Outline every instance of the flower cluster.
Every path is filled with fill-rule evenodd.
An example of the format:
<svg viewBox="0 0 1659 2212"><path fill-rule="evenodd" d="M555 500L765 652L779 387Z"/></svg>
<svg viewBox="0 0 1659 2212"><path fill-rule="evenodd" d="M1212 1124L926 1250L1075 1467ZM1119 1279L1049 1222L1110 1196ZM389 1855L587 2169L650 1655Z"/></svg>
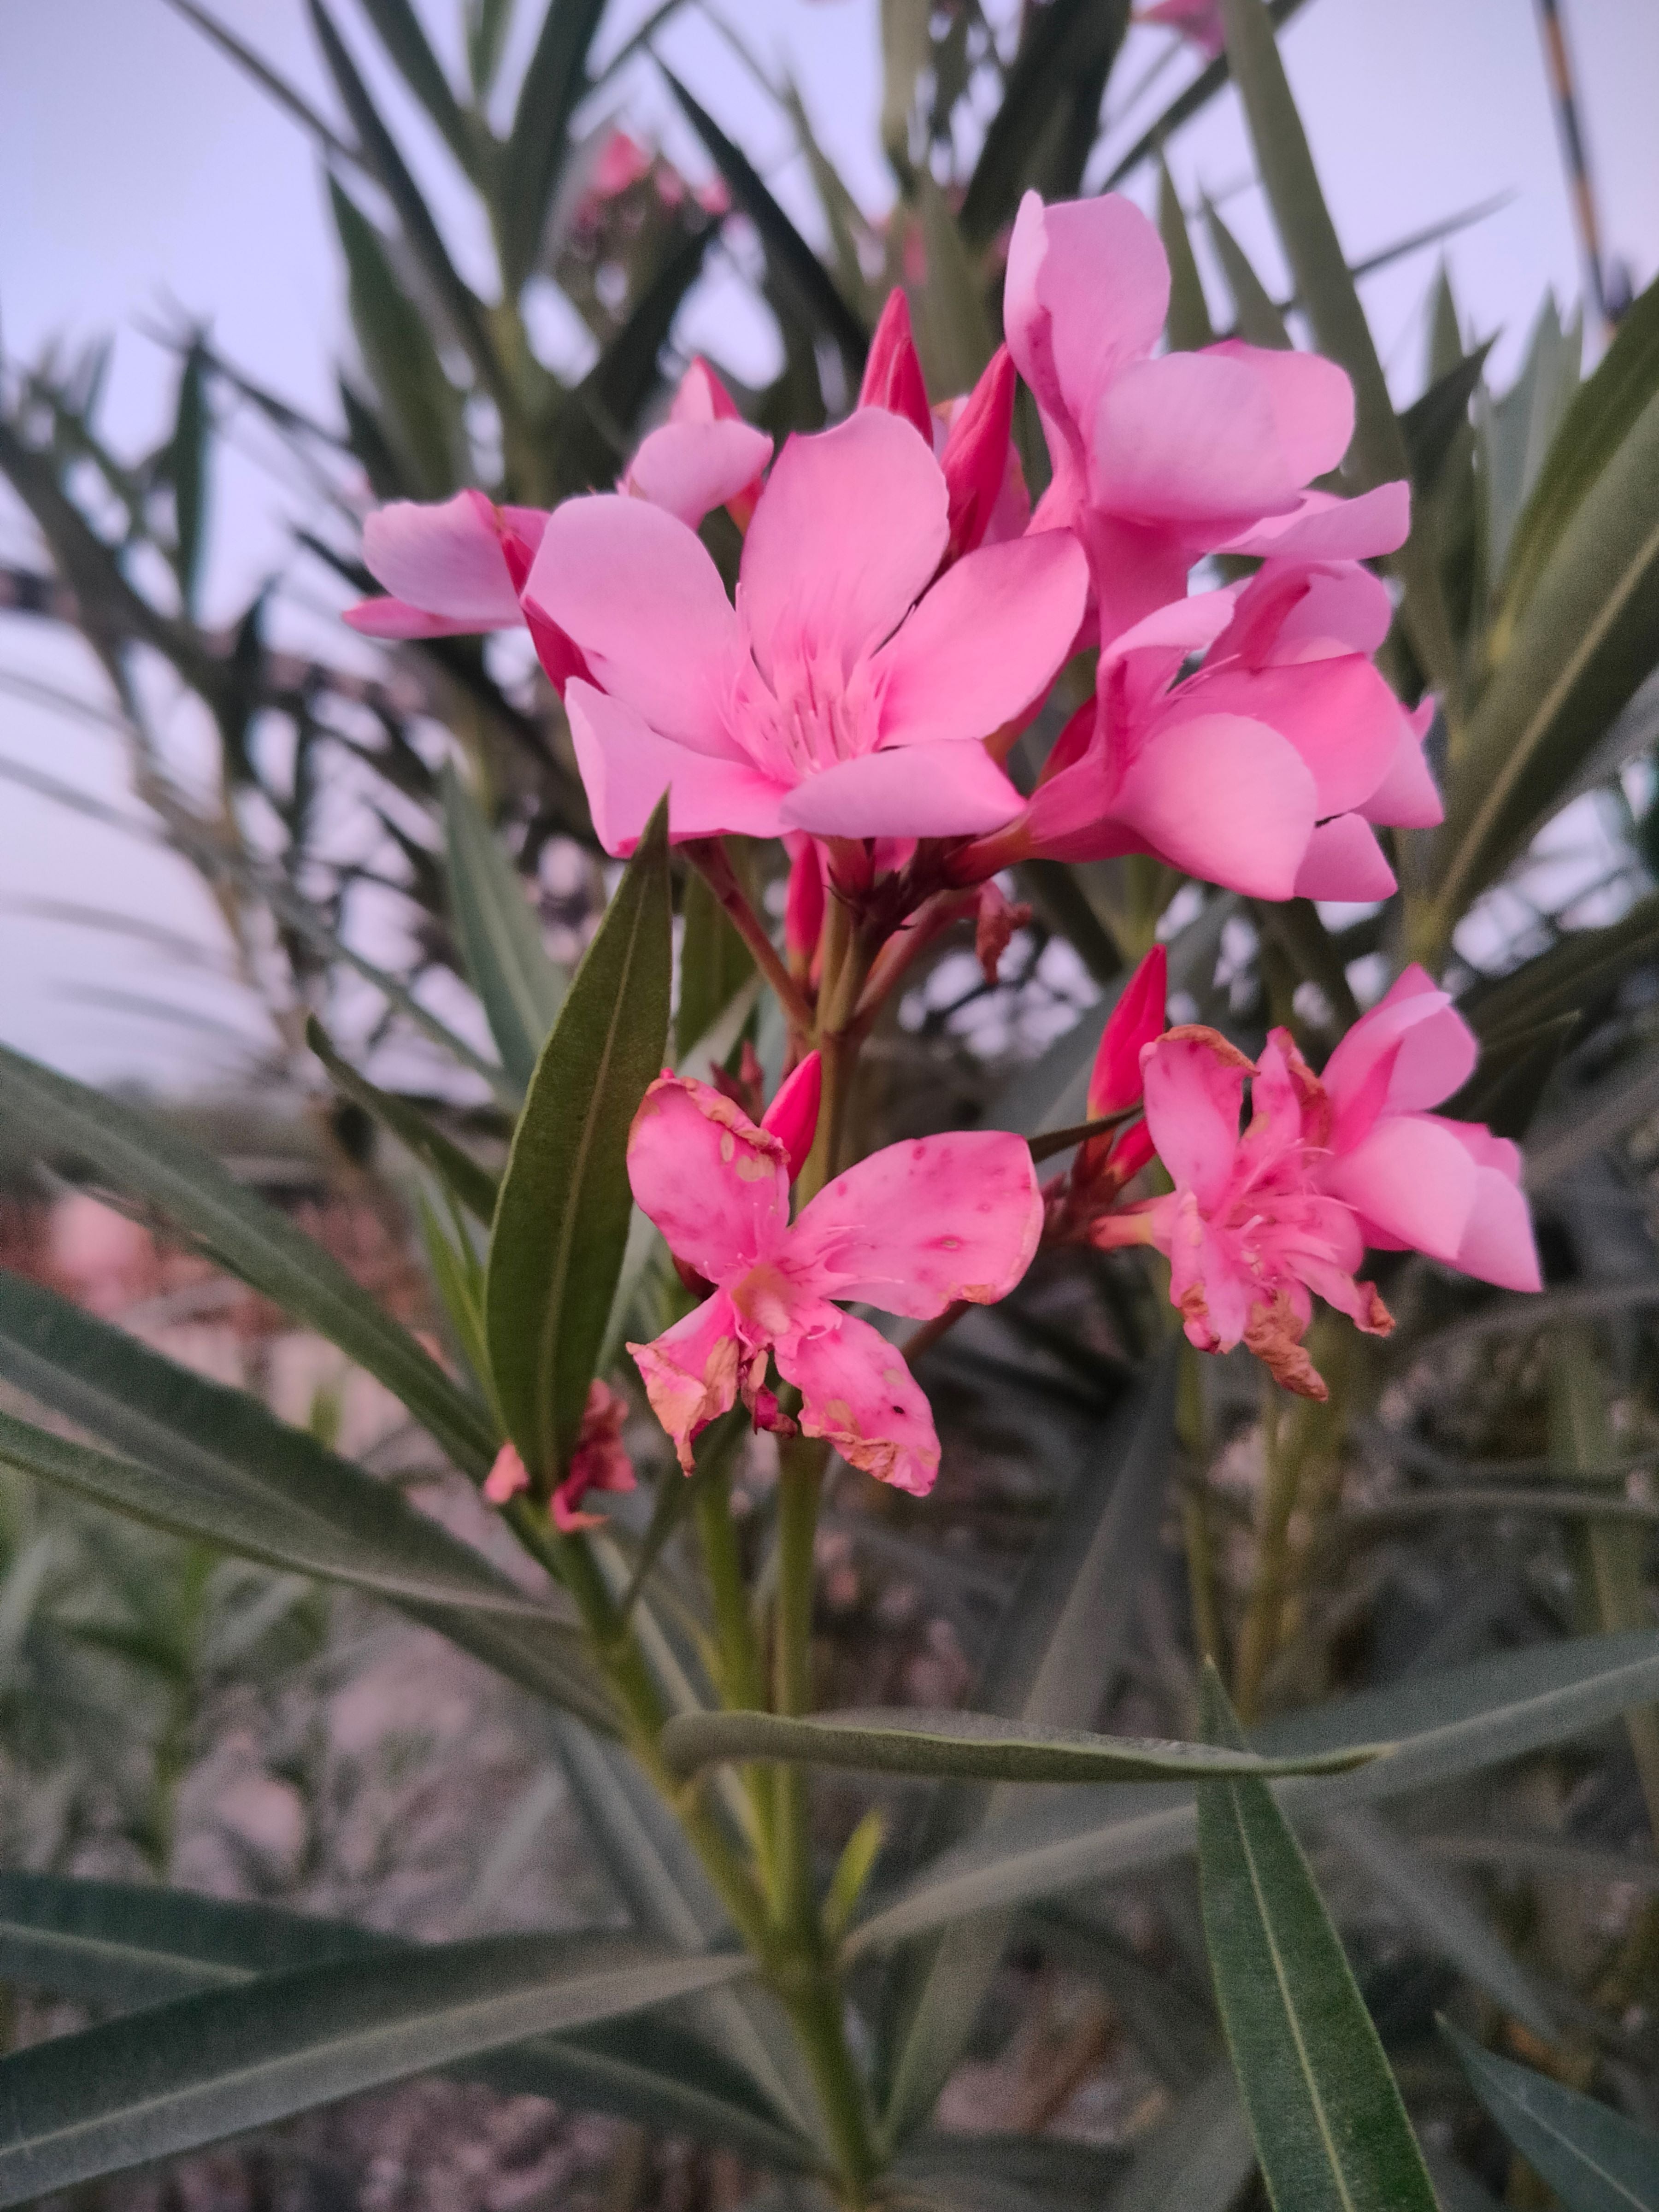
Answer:
<svg viewBox="0 0 1659 2212"><path fill-rule="evenodd" d="M365 525L364 559L389 593L348 613L369 635L405 639L525 624L565 710L599 842L625 856L666 792L671 835L708 869L724 835L783 839L790 854L782 957L768 968L790 1013L792 1076L758 1120L726 1092L666 1073L647 1094L629 1142L633 1188L703 1302L635 1356L652 1403L687 1468L698 1430L741 1398L762 1424L830 1438L850 1462L911 1491L929 1486L939 1454L927 1405L895 1348L836 1300L922 1317L1006 1294L1040 1239L1156 1246L1192 1342L1212 1351L1245 1342L1294 1390L1322 1390L1301 1344L1316 1295L1376 1333L1389 1316L1358 1271L1366 1248L1409 1248L1498 1284L1534 1288L1538 1268L1512 1146L1429 1110L1462 1085L1475 1044L1443 993L1411 969L1316 1074L1281 1030L1253 1062L1212 1030L1166 1025L1162 953L1141 968L1109 1025L1088 1107L1101 1127L1042 1194L1022 1140L994 1133L945 1135L875 1153L789 1211L818 1094L815 1041L831 998L844 1042L938 929L973 915L988 975L1022 916L994 881L1012 863L1141 854L1255 899L1381 899L1395 880L1376 830L1434 825L1442 808L1423 750L1434 702L1407 711L1372 665L1392 618L1389 592L1364 563L1398 549L1410 526L1405 483L1341 500L1322 488L1350 445L1354 404L1346 376L1322 358L1235 343L1160 353L1170 275L1154 227L1118 197L1048 206L1030 193L1008 240L1003 345L969 394L930 405L901 290L881 316L856 408L833 428L774 442L744 422L712 368L697 360L612 491L570 499L548 514L463 493L442 506L384 507ZM1024 790L1006 765L1063 672L1076 709ZM1034 507L1012 433L1022 379L1042 424L1053 472ZM723 507L743 537L734 601L699 530ZM849 987L823 974L832 900L864 963ZM1248 580L1194 593L1188 579L1206 556L1252 564ZM1211 35L1209 11L1182 4L1145 11L1195 39ZM1171 1188L1125 1197L1156 1160ZM620 1469L599 1456L586 1486L618 1486Z"/></svg>

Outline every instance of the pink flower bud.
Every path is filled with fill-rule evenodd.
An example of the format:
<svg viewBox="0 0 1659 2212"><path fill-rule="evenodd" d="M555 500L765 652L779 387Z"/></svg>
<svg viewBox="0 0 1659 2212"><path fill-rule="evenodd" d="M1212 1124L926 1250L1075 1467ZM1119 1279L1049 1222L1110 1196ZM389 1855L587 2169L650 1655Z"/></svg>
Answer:
<svg viewBox="0 0 1659 2212"><path fill-rule="evenodd" d="M498 1507L504 1506L516 1494L529 1488L529 1478L523 1461L516 1447L511 1442L503 1444L483 1486L483 1496L487 1503Z"/></svg>
<svg viewBox="0 0 1659 2212"><path fill-rule="evenodd" d="M709 422L723 420L740 420L740 411L719 375L702 356L694 356L680 381L670 407L668 419L672 422Z"/></svg>
<svg viewBox="0 0 1659 2212"><path fill-rule="evenodd" d="M799 980L809 976L820 941L826 902L822 851L815 841L803 837L792 861L787 885L784 921L785 948L790 972Z"/></svg>
<svg viewBox="0 0 1659 2212"><path fill-rule="evenodd" d="M908 306L903 289L896 287L890 292L872 341L858 401L859 408L880 407L911 422L933 450L933 422L921 365L914 343Z"/></svg>
<svg viewBox="0 0 1659 2212"><path fill-rule="evenodd" d="M787 1156L789 1182L793 1183L799 1176L811 1151L817 1127L821 1098L822 1079L820 1054L811 1051L783 1082L763 1118L760 1127L781 1141Z"/></svg>
<svg viewBox="0 0 1659 2212"><path fill-rule="evenodd" d="M1142 961L1125 987L1106 1024L1090 1080L1087 1098L1087 1116L1091 1120L1115 1114L1135 1104L1142 1096L1141 1058L1143 1048L1162 1034L1166 1026L1167 957L1164 946L1156 945Z"/></svg>
<svg viewBox="0 0 1659 2212"><path fill-rule="evenodd" d="M951 424L940 460L949 494L949 538L946 559L952 562L982 543L1007 477L1016 381L1014 366L1006 346L998 350Z"/></svg>

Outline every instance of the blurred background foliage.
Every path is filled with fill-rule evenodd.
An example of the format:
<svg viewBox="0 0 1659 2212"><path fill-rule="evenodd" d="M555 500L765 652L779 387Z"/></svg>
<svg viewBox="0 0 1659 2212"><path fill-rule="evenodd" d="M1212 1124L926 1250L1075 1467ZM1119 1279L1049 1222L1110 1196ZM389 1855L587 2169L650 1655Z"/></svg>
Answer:
<svg viewBox="0 0 1659 2212"><path fill-rule="evenodd" d="M1208 202L1185 206L1160 170L1158 221L1173 271L1170 337L1313 344L1343 362L1358 398L1352 491L1403 473L1416 522L1383 662L1402 697L1438 697L1439 830L1394 833L1397 896L1373 910L1279 908L1185 883L1149 860L1038 866L1000 981L941 939L877 1038L859 1102L866 1141L977 1120L1031 1133L1080 1120L1083 1081L1126 967L1162 936L1182 1018L1218 1022L1250 1051L1285 1021L1315 1061L1410 957L1443 977L1484 1042L1455 1109L1526 1144L1549 1288L1530 1304L1390 1257L1379 1272L1401 1327L1391 1342L1316 1346L1333 1403L1266 1401L1249 1363L1181 1370L1177 1446L1141 1468L1102 1447L1138 1368L1159 1342L1154 1295L1132 1264L1047 1256L1019 1295L925 1356L946 1478L927 1504L847 1484L831 1500L821 1553L818 1667L824 1703L978 1704L1058 1552L1100 1580L1067 1713L1031 1717L1188 1737L1198 1731L1196 1658L1215 1657L1251 1723L1371 1689L1435 1711L1439 1672L1600 1633L1646 1651L1654 1627L1659 1309L1659 292L1630 302L1598 265L1586 332L1541 307L1522 367L1503 390L1443 270L1432 280L1419 392L1396 410L1279 71L1268 28L1300 0L1228 1L1230 47L1183 64L1156 125L1103 161L1102 118L1130 21L1128 0L884 0L881 132L896 199L878 222L816 142L796 89L724 30L732 61L796 136L821 204L822 252L795 227L746 151L663 65L706 160L696 180L622 132L611 79L682 4L666 0L603 70L591 64L604 0L465 0L459 80L410 0L307 0L331 90L325 112L192 0L169 1L284 111L325 169L354 342L336 412L313 420L200 329L172 332L177 403L147 453L111 450L107 344L0 362L0 470L38 532L40 560L5 579L6 604L78 633L125 750L135 830L200 874L223 926L210 957L259 1012L265 1043L240 1093L173 1124L223 1159L245 1187L297 1218L401 1319L479 1361L466 1161L486 1170L483 1210L538 1048L614 878L599 854L556 700L517 639L305 659L270 642L273 594L370 589L357 551L371 500L490 495L544 506L613 480L684 368L676 321L710 264L735 239L781 340L782 368L764 390L729 380L751 420L780 436L844 412L888 289L907 288L931 398L966 390L994 349L1002 256L1019 196L1048 198L1139 174L1236 73L1293 295L1277 299ZM7 1865L53 1874L170 1876L410 1932L533 1925L551 1887L605 1893L603 1796L526 1698L501 1724L515 1747L479 1790L471 1753L393 1716L370 1774L343 1775L341 1687L385 1663L383 1611L293 1575L235 1563L20 1478L0 1492L0 1803ZM1659 2126L1659 1702L1495 1764L1473 1754L1388 1809L1334 1814L1313 1840L1384 2045L1427 2144L1443 2203L1544 2204L1498 2075L1472 2076L1433 2030L1437 2012L1600 2110ZM927 2199L1225 2208L1253 2184L1221 2063L1189 1868L1172 1855L1055 1894L996 1875L971 1957L872 1963L857 2000L880 2023L896 2124ZM467 1494L390 1401L340 1432L362 1377L339 1364L273 1398L273 1349L291 1342L273 1308L226 1284L236 1258L0 1093L12 1270L106 1310L187 1366L234 1355L233 1374L323 1443L361 1460L484 1544ZM302 526L290 568L224 629L199 615L223 442L257 417L285 453ZM730 2147L685 2149L684 2121L628 2115L535 2168L597 2202L730 2204L762 2186ZM695 882L680 885L679 1057L779 1047L746 958ZM198 2201L260 2202L259 2158L277 2157L285 2203L368 2185L376 2128L251 2154ZM948 1843L972 1843L983 1814L890 1790L879 1893ZM514 2203L499 2133L478 2121L479 2176L408 2177L353 2202ZM678 1536L645 1488L617 1540L663 1581L665 1607L696 1607ZM100 1275L64 1243L64 1198L83 1185L125 1212L133 1237ZM435 160L473 204L495 260L482 288L462 277L425 182ZM227 1745L289 1808L215 1859ZM442 1881L422 1884L397 1833L410 1776L451 1806ZM552 285L597 347L594 366L562 379L537 339L540 288ZM637 1237L617 1322L667 1316L672 1281L660 1249ZM0 769L68 809L108 815L48 759ZM88 929L143 938L117 892L62 902ZM737 1477L757 1560L769 1492L757 1445ZM869 1792L826 1786L825 1855L850 1834ZM417 148L369 81L389 72L425 115ZM153 931L158 1002L199 950ZM538 18L517 82L503 82L513 17ZM952 2151L951 2132L990 2114L996 2150ZM17 1988L86 2000L85 1978L60 1989L24 1959ZM1047 467L1035 420L1018 436L1034 495ZM642 1467L671 1494L659 1442L630 1430ZM0 1355L0 1373L52 1406L39 1372ZM704 526L728 570L738 541L722 514Z"/></svg>

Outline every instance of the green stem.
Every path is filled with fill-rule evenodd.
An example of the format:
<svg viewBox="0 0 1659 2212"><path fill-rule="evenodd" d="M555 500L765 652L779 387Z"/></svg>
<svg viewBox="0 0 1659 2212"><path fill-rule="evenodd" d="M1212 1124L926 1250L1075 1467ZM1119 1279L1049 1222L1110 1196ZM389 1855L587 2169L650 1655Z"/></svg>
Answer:
<svg viewBox="0 0 1659 2212"><path fill-rule="evenodd" d="M739 1709L764 1710L767 1701L765 1671L744 1580L737 1532L731 1513L729 1475L720 1466L700 1486L694 1509L712 1597L721 1691L727 1705ZM752 1808L761 1856L769 1871L774 1848L774 1813L771 1770L750 1765L742 1769L742 1783Z"/></svg>
<svg viewBox="0 0 1659 2212"><path fill-rule="evenodd" d="M814 1550L818 1498L827 1447L816 1439L799 1438L785 1447L781 1458L778 1498L779 1559L774 1662L774 1706L781 1715L802 1715L811 1708L811 1642L814 1588ZM811 1875L809 1793L805 1769L781 1764L774 1771L776 1891L774 1902L779 1922L808 1958L817 1957L818 1932Z"/></svg>
<svg viewBox="0 0 1659 2212"><path fill-rule="evenodd" d="M843 2203L851 2209L863 2206L878 2168L865 2086L853 2061L845 2034L844 2006L837 1976L817 1963L781 1992L823 2106L841 2176Z"/></svg>

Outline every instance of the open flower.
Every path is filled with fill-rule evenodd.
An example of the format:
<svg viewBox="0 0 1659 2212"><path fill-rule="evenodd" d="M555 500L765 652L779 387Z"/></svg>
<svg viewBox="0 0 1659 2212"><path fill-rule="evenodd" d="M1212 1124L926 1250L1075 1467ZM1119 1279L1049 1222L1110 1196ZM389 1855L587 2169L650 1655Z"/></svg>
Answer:
<svg viewBox="0 0 1659 2212"><path fill-rule="evenodd" d="M1360 559L1395 550L1407 537L1410 498L1402 482L1345 502L1304 488L1340 462L1352 434L1354 402L1347 377L1338 366L1313 354L1261 349L1229 340L1196 352L1152 353L1164 327L1170 285L1167 259L1153 224L1118 195L1047 206L1029 191L1021 204L1009 246L1004 312L1009 350L1037 401L1054 470L1033 526L1075 528L1088 551L1103 643L1184 591L1187 571L1204 552Z"/></svg>
<svg viewBox="0 0 1659 2212"><path fill-rule="evenodd" d="M1430 825L1441 820L1441 804L1421 751L1429 708L1413 717L1402 708L1369 659L1389 620L1387 589L1357 564L1270 562L1243 588L1176 600L1118 636L1100 655L1095 702L1079 711L1057 741L1025 816L963 856L962 870L1000 866L1032 854L1074 860L1146 851L1196 876L1256 897L1379 898L1395 882L1369 823ZM1201 649L1202 665L1177 682L1189 655Z"/></svg>
<svg viewBox="0 0 1659 2212"><path fill-rule="evenodd" d="M590 672L566 694L574 742L600 840L611 854L629 852L665 787L676 839L800 830L846 837L972 836L1012 818L1022 802L981 742L1042 695L1071 645L1085 600L1084 556L1066 532L980 548L937 577L950 536L946 478L922 437L898 416L869 406L823 434L791 437L773 468L745 538L735 610L695 531L647 501L601 495L568 501L550 518L525 592L527 605L574 641Z"/></svg>
<svg viewBox="0 0 1659 2212"><path fill-rule="evenodd" d="M898 1351L873 1328L831 1301L856 1300L911 1318L935 1317L957 1299L986 1304L1006 1296L1022 1278L1038 1243L1042 1212L1027 1144L1003 1132L957 1133L890 1146L847 1170L789 1220L791 1159L802 1152L805 1062L765 1117L780 1127L759 1126L714 1089L666 1073L647 1090L629 1135L629 1168L635 1199L661 1231L678 1261L714 1286L702 1305L650 1344L630 1345L652 1404L689 1472L697 1432L742 1398L764 1423L779 1420L764 1383L769 1354L801 1394L800 1429L828 1441L850 1463L916 1495L932 1487L940 1455L929 1405Z"/></svg>

